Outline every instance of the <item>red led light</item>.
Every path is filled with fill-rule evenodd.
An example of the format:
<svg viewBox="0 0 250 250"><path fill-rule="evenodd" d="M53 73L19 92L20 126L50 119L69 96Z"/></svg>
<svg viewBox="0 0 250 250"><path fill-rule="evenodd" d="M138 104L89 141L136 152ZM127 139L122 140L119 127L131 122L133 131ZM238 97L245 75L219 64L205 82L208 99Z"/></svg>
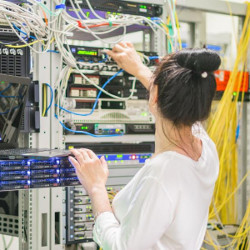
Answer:
<svg viewBox="0 0 250 250"><path fill-rule="evenodd" d="M131 157L133 161L134 160L136 159L136 155L132 155Z"/></svg>

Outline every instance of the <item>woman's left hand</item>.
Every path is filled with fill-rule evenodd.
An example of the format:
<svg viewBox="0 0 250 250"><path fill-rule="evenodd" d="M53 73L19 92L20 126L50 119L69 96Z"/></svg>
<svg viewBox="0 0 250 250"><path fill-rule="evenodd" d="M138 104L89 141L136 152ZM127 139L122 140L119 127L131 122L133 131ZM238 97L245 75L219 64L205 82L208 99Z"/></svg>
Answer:
<svg viewBox="0 0 250 250"><path fill-rule="evenodd" d="M69 160L75 168L76 172L77 175L79 180L90 196L95 190L95 189L104 188L109 174L107 162L103 156L99 159L94 152L88 149L72 149L71 152L75 157L69 156Z"/></svg>

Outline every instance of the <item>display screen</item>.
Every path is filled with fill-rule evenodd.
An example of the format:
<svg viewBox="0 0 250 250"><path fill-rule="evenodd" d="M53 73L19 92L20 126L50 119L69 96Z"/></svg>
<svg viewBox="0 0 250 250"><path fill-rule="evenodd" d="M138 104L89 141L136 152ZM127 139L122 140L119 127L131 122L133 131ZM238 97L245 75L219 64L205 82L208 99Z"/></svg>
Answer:
<svg viewBox="0 0 250 250"><path fill-rule="evenodd" d="M80 50L76 53L79 55L86 55L97 56L97 51L90 51L84 50Z"/></svg>

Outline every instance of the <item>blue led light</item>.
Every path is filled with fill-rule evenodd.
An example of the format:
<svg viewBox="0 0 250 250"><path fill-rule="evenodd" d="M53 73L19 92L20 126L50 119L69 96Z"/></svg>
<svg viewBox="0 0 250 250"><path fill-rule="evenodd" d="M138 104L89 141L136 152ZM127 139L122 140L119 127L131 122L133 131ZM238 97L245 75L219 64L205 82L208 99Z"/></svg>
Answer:
<svg viewBox="0 0 250 250"><path fill-rule="evenodd" d="M60 164L60 160L56 160L56 164L59 165Z"/></svg>
<svg viewBox="0 0 250 250"><path fill-rule="evenodd" d="M27 175L30 175L32 173L29 171L27 171Z"/></svg>
<svg viewBox="0 0 250 250"><path fill-rule="evenodd" d="M30 185L31 183L30 179L29 181L28 179L27 184Z"/></svg>
<svg viewBox="0 0 250 250"><path fill-rule="evenodd" d="M56 171L59 175L60 171L58 168Z"/></svg>
<svg viewBox="0 0 250 250"><path fill-rule="evenodd" d="M58 184L60 181L59 177L56 181L57 181Z"/></svg>

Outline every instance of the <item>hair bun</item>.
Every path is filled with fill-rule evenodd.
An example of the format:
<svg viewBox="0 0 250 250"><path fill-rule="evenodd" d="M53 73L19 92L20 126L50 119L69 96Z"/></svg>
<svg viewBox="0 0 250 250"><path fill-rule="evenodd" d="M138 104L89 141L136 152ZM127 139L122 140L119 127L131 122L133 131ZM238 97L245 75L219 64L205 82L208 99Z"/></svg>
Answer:
<svg viewBox="0 0 250 250"><path fill-rule="evenodd" d="M176 59L178 63L181 67L187 68L194 71L198 73L207 72L212 72L218 69L221 63L221 61L220 57L215 51L207 49L184 49L176 53Z"/></svg>

